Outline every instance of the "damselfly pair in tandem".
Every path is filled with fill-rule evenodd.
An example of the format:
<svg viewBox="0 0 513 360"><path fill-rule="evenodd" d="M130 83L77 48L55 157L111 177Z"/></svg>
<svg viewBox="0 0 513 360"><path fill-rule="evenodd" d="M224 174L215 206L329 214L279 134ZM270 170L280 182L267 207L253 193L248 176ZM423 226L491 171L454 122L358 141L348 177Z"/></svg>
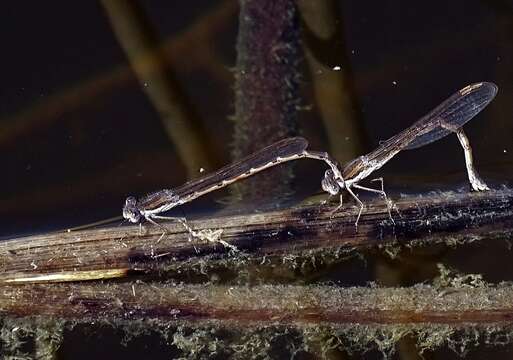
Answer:
<svg viewBox="0 0 513 360"><path fill-rule="evenodd" d="M322 189L331 196L340 194L340 203L335 210L339 209L342 204L342 191L347 191L355 200L360 207L355 222L356 227L365 206L352 189L363 190L379 194L388 200L383 188L374 189L358 185L361 181L380 168L402 150L418 148L438 140L452 133L456 134L463 148L468 176L472 190L477 191L489 190L488 186L479 176L474 168L471 147L461 127L486 107L495 96L498 89L494 83L482 82L467 86L457 92L411 126L382 143L374 151L353 160L342 167L328 153L307 150L308 142L304 138L298 137L288 138L277 142L243 159L226 166L212 173L173 189L166 189L152 193L137 200L133 197L128 197L123 208L123 217L131 222L137 223L144 219L159 226L154 220L161 219L177 219L159 215L178 206L189 202L203 195L222 188L279 164L303 158L315 159L325 162L329 167L321 182ZM192 231L183 221L188 231Z"/></svg>

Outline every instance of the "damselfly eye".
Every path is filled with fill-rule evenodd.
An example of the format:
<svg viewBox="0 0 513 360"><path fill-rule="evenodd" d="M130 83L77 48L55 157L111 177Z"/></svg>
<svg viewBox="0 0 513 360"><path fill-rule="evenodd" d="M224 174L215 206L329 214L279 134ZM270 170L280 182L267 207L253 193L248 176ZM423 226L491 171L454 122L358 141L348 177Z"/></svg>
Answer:
<svg viewBox="0 0 513 360"><path fill-rule="evenodd" d="M125 203L125 207L130 206L135 206L137 201L136 201L135 197L131 196L129 196L128 198L127 196Z"/></svg>
<svg viewBox="0 0 513 360"><path fill-rule="evenodd" d="M123 208L123 217L133 223L136 223L140 221L141 215L139 210L137 207L137 200L133 197L128 197L125 202L125 204Z"/></svg>
<svg viewBox="0 0 513 360"><path fill-rule="evenodd" d="M334 174L332 170L326 170L325 175L322 181L321 182L321 186L324 191L329 193L331 195L336 195L340 191L340 187L338 183L336 181Z"/></svg>

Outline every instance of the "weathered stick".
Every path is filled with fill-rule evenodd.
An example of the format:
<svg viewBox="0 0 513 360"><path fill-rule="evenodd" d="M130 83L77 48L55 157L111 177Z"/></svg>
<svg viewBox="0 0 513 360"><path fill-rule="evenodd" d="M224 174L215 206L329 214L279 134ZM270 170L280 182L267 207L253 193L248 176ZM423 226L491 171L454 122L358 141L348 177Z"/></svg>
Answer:
<svg viewBox="0 0 513 360"><path fill-rule="evenodd" d="M160 228L147 224L141 229L136 226L116 227L73 232L65 232L37 235L0 242L0 282L72 281L124 277L132 273L141 273L154 276L164 271L168 273L196 264L208 262L212 257L236 260L241 255L257 258L277 256L297 256L303 253L349 251L394 245L407 246L429 245L437 243L459 244L485 238L507 236L513 232L513 190L499 190L480 193L438 193L427 196L408 196L395 200L392 214L395 224L389 218L387 208L380 197L368 202L356 232L354 224L357 208L350 203L335 214L331 214L332 206L319 204L271 212L221 217L190 221L189 225L196 231L222 230L220 240L238 248L238 254L219 242L208 242L190 238L184 228L179 223L166 223L169 234L164 234Z"/></svg>
<svg viewBox="0 0 513 360"><path fill-rule="evenodd" d="M75 284L31 284L2 286L0 293L0 312L14 316L47 315L57 316L61 319L86 319L151 318L200 322L221 321L226 325L299 325L362 324L413 324L424 323L437 324L496 323L511 324L513 317L513 285L471 287L439 288L422 284L411 288L343 288L324 286L264 286L248 287L163 284L155 285L143 282L123 283L92 283Z"/></svg>

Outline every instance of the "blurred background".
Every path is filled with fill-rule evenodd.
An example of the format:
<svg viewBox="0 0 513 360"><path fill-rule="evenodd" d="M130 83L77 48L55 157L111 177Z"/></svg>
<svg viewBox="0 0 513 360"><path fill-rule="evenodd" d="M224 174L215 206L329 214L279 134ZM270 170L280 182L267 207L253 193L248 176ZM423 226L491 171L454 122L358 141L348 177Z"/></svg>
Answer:
<svg viewBox="0 0 513 360"><path fill-rule="evenodd" d="M374 149L382 141L407 127L459 89L474 82L491 81L500 87L495 101L464 127L473 147L477 169L492 188L508 186L513 176L513 3L506 1L465 0L420 2L330 1L280 1L258 8L258 2L226 0L185 2L104 0L100 1L5 2L0 8L2 55L0 59L0 239L68 228L120 215L125 197L176 186L217 168L281 138L300 134L310 141L311 149L328 151L342 163ZM410 285L436 275L436 261L443 261L465 272L483 273L487 281L511 280L510 242L497 242L484 251L480 244L458 251L435 249L400 262L380 257L364 265L358 258L317 276L313 281L337 281L343 284L360 284L377 279L381 283ZM421 149L402 152L375 175L383 177L390 197L444 190L468 191L463 153L455 136L449 136ZM289 205L319 193L324 166L306 161L285 168L284 184L276 184L278 177L266 172L247 182L249 190L218 192L175 211L178 216L206 216L227 206L254 212L273 207L285 197Z"/></svg>
<svg viewBox="0 0 513 360"><path fill-rule="evenodd" d="M233 160L237 115L235 89L239 6L236 1L198 1L188 4L154 0L141 2L94 1L38 3L24 1L4 4L0 13L2 53L0 71L0 162L2 166L0 206L0 235L4 238L80 225L118 215L126 196L177 186L198 175L200 167L209 172ZM366 1L300 2L297 10L300 36L297 65L296 117L283 135L299 134L309 139L312 149L330 151L342 163L375 148L380 142L408 126L462 86L479 81L493 81L499 86L498 96L487 109L465 127L474 149L478 170L495 188L507 183L511 176L512 147L513 47L513 6L507 1L463 1L416 3L402 1L379 3ZM463 156L455 136L451 136L418 150L403 152L381 170L388 191L410 192L467 187ZM293 183L298 199L319 192L323 166L306 162L298 165ZM144 58L144 46L160 48L165 71L153 71L154 60ZM222 192L192 205L204 211L216 207ZM254 149L268 145L256 139ZM195 210L185 208L186 215Z"/></svg>

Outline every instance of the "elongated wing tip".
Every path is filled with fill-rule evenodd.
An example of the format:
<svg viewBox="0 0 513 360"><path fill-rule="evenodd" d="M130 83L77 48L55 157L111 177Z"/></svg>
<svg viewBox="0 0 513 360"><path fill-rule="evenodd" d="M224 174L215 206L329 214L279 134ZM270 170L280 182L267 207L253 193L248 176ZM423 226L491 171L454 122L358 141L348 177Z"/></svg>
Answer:
<svg viewBox="0 0 513 360"><path fill-rule="evenodd" d="M498 87L494 83L488 82L479 82L467 86L455 93L425 116L419 121L425 123L441 117L446 122L456 127L460 127L469 121L480 112L493 100L497 93ZM408 144L404 149L413 149L424 146L441 138L451 133L450 130L444 129L439 126L435 126L432 130L417 137Z"/></svg>
<svg viewBox="0 0 513 360"><path fill-rule="evenodd" d="M494 95L494 96L496 95L498 91L498 87L495 83L489 82L485 82L482 84L486 84L486 86L490 88Z"/></svg>

